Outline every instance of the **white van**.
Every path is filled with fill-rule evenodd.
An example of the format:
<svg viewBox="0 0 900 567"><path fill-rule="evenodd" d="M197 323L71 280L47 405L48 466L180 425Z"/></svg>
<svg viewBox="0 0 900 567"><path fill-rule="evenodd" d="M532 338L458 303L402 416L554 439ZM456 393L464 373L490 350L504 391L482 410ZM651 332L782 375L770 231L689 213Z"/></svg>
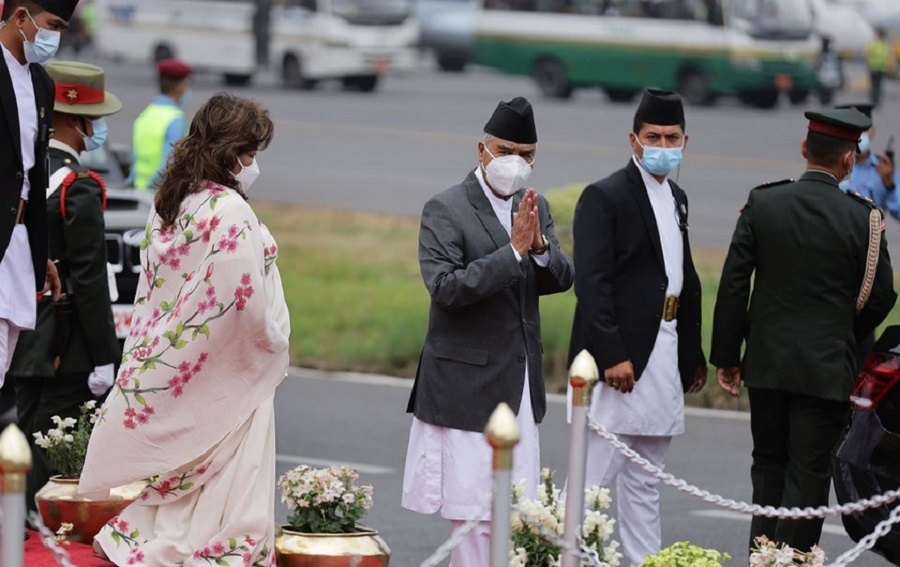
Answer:
<svg viewBox="0 0 900 567"><path fill-rule="evenodd" d="M390 70L406 71L415 68L418 56L419 28L413 13L412 0L97 0L97 48L107 56L129 61L157 61L169 57L181 58L199 71L222 74L228 84L240 85L249 83L258 71L268 68L275 69L287 87L310 88L325 79L340 79L346 88L368 91L374 90L380 77Z"/></svg>

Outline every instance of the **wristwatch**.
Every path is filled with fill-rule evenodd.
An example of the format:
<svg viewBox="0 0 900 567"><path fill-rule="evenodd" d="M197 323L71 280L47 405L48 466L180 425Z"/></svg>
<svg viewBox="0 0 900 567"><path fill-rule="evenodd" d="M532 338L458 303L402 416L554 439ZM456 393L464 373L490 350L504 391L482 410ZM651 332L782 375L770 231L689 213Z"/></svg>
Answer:
<svg viewBox="0 0 900 567"><path fill-rule="evenodd" d="M548 250L550 246L550 242L545 235L541 234L541 237L543 245L538 248L531 248L530 251L531 254L538 255L544 254Z"/></svg>

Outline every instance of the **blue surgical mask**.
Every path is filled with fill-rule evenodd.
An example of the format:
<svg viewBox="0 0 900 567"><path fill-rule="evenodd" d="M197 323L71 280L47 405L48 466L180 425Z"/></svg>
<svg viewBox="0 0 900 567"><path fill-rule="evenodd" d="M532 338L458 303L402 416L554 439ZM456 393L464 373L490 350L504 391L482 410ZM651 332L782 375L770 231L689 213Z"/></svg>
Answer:
<svg viewBox="0 0 900 567"><path fill-rule="evenodd" d="M108 125L105 118L99 118L92 121L93 133L90 137L81 132L85 147L85 151L90 151L98 149L106 142L108 135Z"/></svg>
<svg viewBox="0 0 900 567"><path fill-rule="evenodd" d="M859 153L864 154L868 153L871 148L871 141L870 136L868 132L863 132L858 142Z"/></svg>
<svg viewBox="0 0 900 567"><path fill-rule="evenodd" d="M26 60L30 63L36 63L40 64L48 61L56 55L60 44L61 32L49 30L39 27L29 13L29 17L37 30L35 37L33 42L29 42L23 31L19 30L24 39L24 52Z"/></svg>
<svg viewBox="0 0 900 567"><path fill-rule="evenodd" d="M666 148L650 146L643 146L638 140L638 144L643 148L643 155L640 162L645 170L654 175L668 175L679 167L683 159L683 147L673 148Z"/></svg>

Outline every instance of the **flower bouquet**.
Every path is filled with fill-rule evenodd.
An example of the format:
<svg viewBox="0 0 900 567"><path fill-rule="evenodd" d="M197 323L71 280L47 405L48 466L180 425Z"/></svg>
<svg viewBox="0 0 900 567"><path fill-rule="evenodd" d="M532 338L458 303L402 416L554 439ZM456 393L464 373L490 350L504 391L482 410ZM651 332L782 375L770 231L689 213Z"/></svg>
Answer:
<svg viewBox="0 0 900 567"><path fill-rule="evenodd" d="M802 552L789 546L770 541L766 536L761 536L754 539L754 546L751 552L749 563L751 567L779 567L783 566L820 567L824 566L826 558L824 551L815 544L809 552Z"/></svg>
<svg viewBox="0 0 900 567"><path fill-rule="evenodd" d="M710 549L702 548L685 541L681 541L663 549L659 552L648 556L641 562L640 567L720 567L732 558L729 554Z"/></svg>
<svg viewBox="0 0 900 567"><path fill-rule="evenodd" d="M373 504L373 486L357 486L358 474L356 470L344 466L316 469L304 464L288 471L279 478L278 485L282 492L282 502L289 507L288 524L276 538L275 546L279 565L326 563L335 566L364 564L369 565L388 565L390 549L376 532L359 524Z"/></svg>
<svg viewBox="0 0 900 567"><path fill-rule="evenodd" d="M44 450L49 460L58 471L61 478L70 479L77 479L82 471L92 430L98 416L98 411L95 401L91 400L81 405L79 419L67 418L63 419L58 416L51 416L56 427L47 431L46 436L41 432L34 433L35 444Z"/></svg>
<svg viewBox="0 0 900 567"><path fill-rule="evenodd" d="M554 484L552 471L544 467L541 471L541 482L537 490L537 500L523 499L524 483L513 486L513 501L510 567L548 567L560 565L560 548L558 544L563 535L565 504L560 498L560 491ZM618 551L619 543L611 538L615 521L602 511L612 505L608 489L592 486L585 491L586 512L582 530L583 545L596 552L600 559L612 567L618 566L622 556Z"/></svg>

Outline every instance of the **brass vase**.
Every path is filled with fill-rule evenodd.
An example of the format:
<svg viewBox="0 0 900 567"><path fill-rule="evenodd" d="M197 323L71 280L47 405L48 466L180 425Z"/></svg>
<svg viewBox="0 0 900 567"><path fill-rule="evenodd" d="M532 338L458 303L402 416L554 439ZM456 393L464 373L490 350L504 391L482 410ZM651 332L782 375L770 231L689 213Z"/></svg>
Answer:
<svg viewBox="0 0 900 567"><path fill-rule="evenodd" d="M321 534L296 532L287 527L277 529L275 543L277 567L389 567L390 549L376 531L360 526L357 532L345 534Z"/></svg>
<svg viewBox="0 0 900 567"><path fill-rule="evenodd" d="M53 532L57 532L63 523L73 524L72 530L65 536L70 542L91 543L94 537L106 523L118 514L138 497L146 485L140 482L112 489L105 499L89 499L77 494L79 479L53 476L47 484L38 491L35 497L37 508L43 523Z"/></svg>

